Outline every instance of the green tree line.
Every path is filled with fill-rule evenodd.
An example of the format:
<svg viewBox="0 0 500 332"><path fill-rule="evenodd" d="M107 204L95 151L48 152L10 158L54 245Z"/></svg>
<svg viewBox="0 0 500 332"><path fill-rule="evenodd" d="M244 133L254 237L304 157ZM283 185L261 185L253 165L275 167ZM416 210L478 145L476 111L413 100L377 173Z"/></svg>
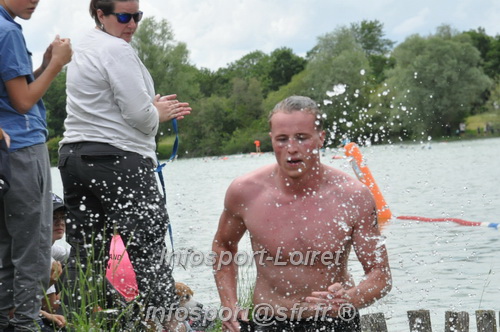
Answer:
<svg viewBox="0 0 500 332"><path fill-rule="evenodd" d="M317 43L304 57L294 54L291 48L281 47L267 54L258 49L215 71L197 67L190 63L188 45L175 41L173 30L168 21L152 18L142 20L132 43L154 80L156 91L163 95L175 93L180 100L189 102L193 109L192 115L179 122L180 140L179 156L191 157L252 152L254 148L253 142L258 139L264 152L271 149L268 133L267 115L277 102L290 95L308 95L319 103L326 116L327 145L337 146L344 135L359 143L386 143L409 140L425 140L453 135L458 127L467 117L485 113L493 116L491 126L500 131L500 35L490 36L482 29L460 32L447 25L437 27L435 33L427 36L411 35L398 45L385 37L382 22L367 20L338 28L317 38ZM49 148L53 158L57 153L57 144L64 130L65 106L65 73L61 72L44 98L47 109L50 134ZM173 135L170 123L161 124L157 139L160 143ZM163 151L159 158L166 158Z"/></svg>

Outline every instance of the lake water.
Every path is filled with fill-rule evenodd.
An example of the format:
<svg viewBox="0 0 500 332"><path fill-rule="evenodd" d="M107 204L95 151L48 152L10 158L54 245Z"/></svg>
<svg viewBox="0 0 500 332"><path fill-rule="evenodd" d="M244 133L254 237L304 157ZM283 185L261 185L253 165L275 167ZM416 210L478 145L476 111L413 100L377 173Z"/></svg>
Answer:
<svg viewBox="0 0 500 332"><path fill-rule="evenodd" d="M471 326L475 326L475 309L500 310L500 232L490 228L462 226L454 223L429 223L394 219L385 224L382 231L385 236L393 275L393 289L389 295L361 313L382 312L386 315L389 332L409 331L406 310L430 309L433 330L443 330L445 310L466 311L471 315ZM410 215L428 217L452 217L473 221L500 222L500 139L434 143L427 145L390 145L363 147L361 151L394 216ZM233 179L260 166L275 162L274 156L268 153L261 155L235 155L224 158L207 158L181 159L167 165L164 170L167 186L168 208L172 223L175 249L179 251L189 250L207 254L211 249L211 244L223 206L225 190ZM185 269L176 265L174 272L176 280L186 283L194 290L196 299L209 307L218 307L219 302L211 267L204 264L188 264ZM336 151L325 151L322 161L353 174L347 161L331 159ZM355 280L359 280L363 273L353 254L350 265ZM58 170L53 168L54 191L61 195L62 189ZM242 250L249 250L248 237L241 244ZM247 270L245 276L252 276L252 270Z"/></svg>

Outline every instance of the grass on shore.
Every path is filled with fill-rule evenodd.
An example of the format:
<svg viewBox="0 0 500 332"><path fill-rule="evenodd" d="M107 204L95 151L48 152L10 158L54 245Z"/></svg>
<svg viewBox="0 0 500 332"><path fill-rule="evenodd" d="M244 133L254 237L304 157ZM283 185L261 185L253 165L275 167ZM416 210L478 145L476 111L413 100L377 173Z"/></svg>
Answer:
<svg viewBox="0 0 500 332"><path fill-rule="evenodd" d="M466 122L467 132L474 131L478 135L488 136L486 135L495 136L500 136L500 112L487 112L489 113L484 113L476 115L471 116L467 118ZM488 132L490 133L484 133L485 126L489 123L494 129L494 133ZM480 133L478 133L478 128L480 129Z"/></svg>
<svg viewBox="0 0 500 332"><path fill-rule="evenodd" d="M168 160L170 157L173 151L173 147L175 140L175 136L166 136L168 137L163 137L158 141L157 146L157 152L158 160Z"/></svg>

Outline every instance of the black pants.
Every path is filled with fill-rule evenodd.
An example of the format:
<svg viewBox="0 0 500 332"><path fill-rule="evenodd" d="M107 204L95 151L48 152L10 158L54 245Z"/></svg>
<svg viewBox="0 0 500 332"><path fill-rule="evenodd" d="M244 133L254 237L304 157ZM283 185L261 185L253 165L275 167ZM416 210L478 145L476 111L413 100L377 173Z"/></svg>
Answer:
<svg viewBox="0 0 500 332"><path fill-rule="evenodd" d="M65 145L61 148L58 165L64 188L64 197L68 213L67 240L72 247L67 266L67 281L64 286L69 286L71 290L81 288L77 285L80 274L90 267L98 274L104 272L109 256L110 241L114 233L120 234L124 242L136 274L142 305L160 307L178 304L171 267L162 259L162 253L165 248L165 238L169 221L164 200L158 188L153 162L136 153L128 152L103 143L83 142ZM78 307L77 298L83 294L70 294L62 299L71 302Z"/></svg>
<svg viewBox="0 0 500 332"><path fill-rule="evenodd" d="M253 322L240 322L241 331L256 332L315 332L319 331L332 332L361 332L361 327L359 314L356 314L356 316L349 320L344 320L340 318L325 317L325 320L307 320L307 319L296 321L272 319L265 321L267 322L260 321L259 323Z"/></svg>

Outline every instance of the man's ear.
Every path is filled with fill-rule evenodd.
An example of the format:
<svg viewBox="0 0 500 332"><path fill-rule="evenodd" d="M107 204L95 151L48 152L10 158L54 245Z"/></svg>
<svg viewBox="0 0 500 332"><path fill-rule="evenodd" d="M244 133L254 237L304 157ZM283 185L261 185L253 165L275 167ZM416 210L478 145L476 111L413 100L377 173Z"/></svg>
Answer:
<svg viewBox="0 0 500 332"><path fill-rule="evenodd" d="M321 140L322 145L321 143L322 147L323 146L326 138L326 132L323 130L322 130L319 135Z"/></svg>

